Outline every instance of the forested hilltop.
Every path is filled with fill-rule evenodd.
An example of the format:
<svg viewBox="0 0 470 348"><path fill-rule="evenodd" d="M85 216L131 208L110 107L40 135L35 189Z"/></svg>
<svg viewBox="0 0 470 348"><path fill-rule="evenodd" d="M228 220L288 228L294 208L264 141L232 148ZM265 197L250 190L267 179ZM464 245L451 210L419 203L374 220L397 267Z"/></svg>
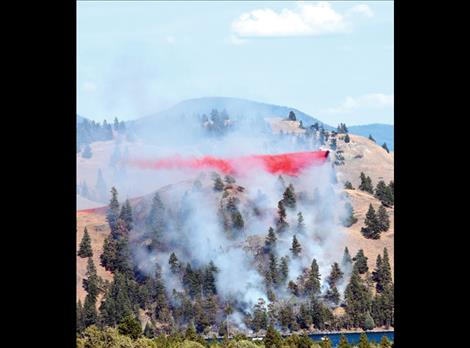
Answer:
<svg viewBox="0 0 470 348"><path fill-rule="evenodd" d="M99 172L95 190L88 193L90 198L108 199L107 207L77 211L77 279L78 283L77 324L78 346L94 347L90 341L120 340L145 347L154 344L166 346L204 344L201 338L232 338L232 345L247 345L242 335L264 337L318 332L394 329L393 252L389 247L393 241L393 219L394 189L393 176L370 165L391 158L386 146L380 147L372 140L349 134L346 125L340 124L335 131L326 131L319 123L305 128L292 111L283 119L270 119L271 133L263 133L263 146L270 152L327 149L331 152L328 162L294 176L259 173L255 176L228 175L209 170L187 173L177 180L173 171L166 178L172 183L134 199L113 185L105 170ZM220 146L237 136L237 127L228 114L214 110L210 115L197 118L205 139ZM277 346L316 345L304 337L294 335ZM125 158L134 156L143 145L132 141ZM121 170L122 157L112 161L115 150L106 161L116 170ZM91 144L93 152L104 158L99 141ZM125 182L139 184L139 180L127 175ZM82 166L93 160L79 155Z"/></svg>

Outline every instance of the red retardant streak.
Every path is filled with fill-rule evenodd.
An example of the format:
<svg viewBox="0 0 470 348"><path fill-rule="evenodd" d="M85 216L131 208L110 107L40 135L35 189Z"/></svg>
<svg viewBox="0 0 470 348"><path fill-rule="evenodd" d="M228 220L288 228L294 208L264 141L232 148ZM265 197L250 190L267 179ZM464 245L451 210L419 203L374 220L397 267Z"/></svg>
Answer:
<svg viewBox="0 0 470 348"><path fill-rule="evenodd" d="M329 151L310 151L306 152L299 152L271 155L254 155L235 158L223 159L210 156L206 156L199 158L182 158L178 156L174 157L155 160L137 160L139 159L129 160L127 163L133 166L143 169L163 170L164 169L214 169L226 174L240 174L245 173L251 169L259 168L272 174L298 175L302 170L311 166L324 163L328 156Z"/></svg>

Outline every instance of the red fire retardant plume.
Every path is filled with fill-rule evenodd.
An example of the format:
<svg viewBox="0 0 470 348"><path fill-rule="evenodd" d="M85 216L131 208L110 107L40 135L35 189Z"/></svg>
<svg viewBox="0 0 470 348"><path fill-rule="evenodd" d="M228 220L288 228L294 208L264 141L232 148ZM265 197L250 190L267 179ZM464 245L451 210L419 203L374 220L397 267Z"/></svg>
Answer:
<svg viewBox="0 0 470 348"><path fill-rule="evenodd" d="M154 160L146 160L140 159L129 160L127 163L133 166L143 169L163 170L164 169L193 169L197 170L204 169L209 169L216 170L225 174L243 174L252 169L261 169L272 174L298 175L302 170L311 166L324 163L328 156L329 151L309 151L307 152L298 152L273 155L255 155L226 159L210 156L206 156L199 158L182 158L178 156Z"/></svg>

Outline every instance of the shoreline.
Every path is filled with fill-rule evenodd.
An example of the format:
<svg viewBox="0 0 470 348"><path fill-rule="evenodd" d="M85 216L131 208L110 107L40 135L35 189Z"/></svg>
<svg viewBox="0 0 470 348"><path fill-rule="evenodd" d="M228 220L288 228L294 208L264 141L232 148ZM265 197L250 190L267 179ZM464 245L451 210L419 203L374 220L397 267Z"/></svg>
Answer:
<svg viewBox="0 0 470 348"><path fill-rule="evenodd" d="M284 338L291 336L295 334L300 335L305 335L309 336L314 335L326 335L345 334L378 333L394 333L394 329L381 329L363 330L359 329L354 331L350 330L344 331L320 331L304 333L295 333L285 334L279 333ZM244 334L247 338L252 339L264 339L264 334L263 336L259 335L252 335ZM217 336L216 339L218 340L222 340L225 338L222 336ZM214 339L214 337L204 337L205 340L210 340ZM235 335L231 335L233 336L229 336L229 339L233 339Z"/></svg>

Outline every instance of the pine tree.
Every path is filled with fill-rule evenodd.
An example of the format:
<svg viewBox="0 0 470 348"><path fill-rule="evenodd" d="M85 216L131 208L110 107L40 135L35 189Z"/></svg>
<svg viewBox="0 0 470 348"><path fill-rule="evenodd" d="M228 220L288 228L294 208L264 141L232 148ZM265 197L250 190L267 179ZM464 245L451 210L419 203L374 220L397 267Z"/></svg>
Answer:
<svg viewBox="0 0 470 348"><path fill-rule="evenodd" d="M343 226L346 227L350 227L358 221L358 220L355 216L354 210L352 206L349 202L346 202L345 205L345 209L348 215L347 216L344 220L343 222Z"/></svg>
<svg viewBox="0 0 470 348"><path fill-rule="evenodd" d="M383 259L379 253L376 262L376 267L372 275L373 279L376 283L376 289L378 293L383 292L386 287L392 285L392 280L391 269L389 261L388 251L387 248L384 248Z"/></svg>
<svg viewBox="0 0 470 348"><path fill-rule="evenodd" d="M85 327L91 326L91 325L96 325L98 316L96 308L96 298L94 299L92 298L94 297L89 294L87 294L85 298L82 315L82 319Z"/></svg>
<svg viewBox="0 0 470 348"><path fill-rule="evenodd" d="M142 329L140 321L134 316L130 315L123 318L118 327L118 330L120 334L131 337L134 341L135 340L142 334Z"/></svg>
<svg viewBox="0 0 470 348"><path fill-rule="evenodd" d="M373 138L371 134L370 133L368 138L370 138L368 139L374 142L375 143L376 142L374 138Z"/></svg>
<svg viewBox="0 0 470 348"><path fill-rule="evenodd" d="M127 198L121 209L121 211L119 217L125 224L127 230L130 231L133 227L133 220L132 209L130 203L128 199Z"/></svg>
<svg viewBox="0 0 470 348"><path fill-rule="evenodd" d="M217 174L214 179L214 184L213 189L216 191L223 191L224 189L224 184L220 176Z"/></svg>
<svg viewBox="0 0 470 348"><path fill-rule="evenodd" d="M82 157L88 159L92 157L92 152L91 148L89 144L86 144L86 145L83 151L82 152Z"/></svg>
<svg viewBox="0 0 470 348"><path fill-rule="evenodd" d="M386 150L387 153L389 153L389 150L387 144L384 142L382 146L382 148Z"/></svg>
<svg viewBox="0 0 470 348"><path fill-rule="evenodd" d="M118 193L115 187L111 187L111 193L112 197L111 197L106 217L111 230L111 234L112 234L114 239L116 239L115 232L116 234L118 224L119 212L119 208Z"/></svg>
<svg viewBox="0 0 470 348"><path fill-rule="evenodd" d="M282 233L283 232L287 229L288 225L287 221L286 220L286 211L282 200L278 202L278 219L276 222L276 228L278 233Z"/></svg>
<svg viewBox="0 0 470 348"><path fill-rule="evenodd" d="M375 209L373 207L370 203L369 208L364 221L365 227L361 227L361 232L365 238L372 239L379 239L381 231L378 219L376 215Z"/></svg>
<svg viewBox="0 0 470 348"><path fill-rule="evenodd" d="M108 271L112 272L115 270L116 258L116 241L111 237L113 236L109 235L105 238L103 245L103 251L101 255L100 256L100 262L101 266L105 268Z"/></svg>
<svg viewBox="0 0 470 348"><path fill-rule="evenodd" d="M345 143L349 143L350 142L350 138L349 134L346 134L345 138L344 136L344 141Z"/></svg>
<svg viewBox="0 0 470 348"><path fill-rule="evenodd" d="M368 175L367 177L362 171L360 174L360 180L361 182L358 188L363 191L373 194L374 192L371 179Z"/></svg>
<svg viewBox="0 0 470 348"><path fill-rule="evenodd" d="M330 147L334 152L337 148L337 143L336 138L333 138L332 136L330 143Z"/></svg>
<svg viewBox="0 0 470 348"><path fill-rule="evenodd" d="M365 330L371 330L375 327L375 323L372 317L368 311L365 316L363 328Z"/></svg>
<svg viewBox="0 0 470 348"><path fill-rule="evenodd" d="M282 348L282 338L278 331L270 324L267 329L267 331L263 341L265 348Z"/></svg>
<svg viewBox="0 0 470 348"><path fill-rule="evenodd" d="M288 267L289 258L286 256L282 257L281 257L280 261L278 278L280 284L284 284L287 280L288 279L289 265Z"/></svg>
<svg viewBox="0 0 470 348"><path fill-rule="evenodd" d="M377 199L379 199L384 206L391 207L393 204L394 200L393 193L392 189L388 186L387 186L383 180L380 180L377 184L374 195Z"/></svg>
<svg viewBox="0 0 470 348"><path fill-rule="evenodd" d="M382 204L378 209L377 213L378 227L380 231L385 232L389 229L390 225L390 219L388 214L384 206Z"/></svg>
<svg viewBox="0 0 470 348"><path fill-rule="evenodd" d="M336 305L338 305L340 301L340 295L338 290L336 286L331 286L327 291L325 295L325 299L331 302Z"/></svg>
<svg viewBox="0 0 470 348"><path fill-rule="evenodd" d="M291 121L295 121L297 120L296 117L295 113L292 111L290 111L288 117L289 120Z"/></svg>
<svg viewBox="0 0 470 348"><path fill-rule="evenodd" d="M345 247L341 264L342 269L343 269L347 272L351 271L352 269L352 259L350 255L349 251L347 247Z"/></svg>
<svg viewBox="0 0 470 348"><path fill-rule="evenodd" d="M348 343L347 338L343 335L341 335L339 344L338 344L337 348L351 348L351 345Z"/></svg>
<svg viewBox="0 0 470 348"><path fill-rule="evenodd" d="M350 181L346 181L344 185L344 188L350 190L354 190L354 187L353 187L351 182Z"/></svg>
<svg viewBox="0 0 470 348"><path fill-rule="evenodd" d="M302 250L301 246L296 237L294 234L292 242L292 246L291 246L290 250L292 253L294 258L297 258L300 254Z"/></svg>
<svg viewBox="0 0 470 348"><path fill-rule="evenodd" d="M91 245L91 240L86 227L85 227L83 236L79 247L78 256L82 258L88 257L92 257L93 253Z"/></svg>
<svg viewBox="0 0 470 348"><path fill-rule="evenodd" d="M313 259L308 276L308 278L305 284L305 291L307 295L312 296L313 296L320 292L320 279L319 268L316 259Z"/></svg>
<svg viewBox="0 0 470 348"><path fill-rule="evenodd" d="M285 207L292 209L295 209L296 207L296 198L294 188L292 184L289 184L285 191L284 192L282 201Z"/></svg>
<svg viewBox="0 0 470 348"><path fill-rule="evenodd" d="M370 312L371 302L371 296L367 286L365 285L363 281L359 275L357 268L354 268L349 282L345 290L344 296L345 296L346 311L353 327L363 327L366 317L366 313Z"/></svg>
<svg viewBox="0 0 470 348"><path fill-rule="evenodd" d="M265 248L267 252L272 252L275 248L277 238L273 228L271 227L270 226L268 233L268 234L265 240Z"/></svg>
<svg viewBox="0 0 470 348"><path fill-rule="evenodd" d="M146 219L146 226L151 236L153 242L158 244L160 241L165 228L165 219L164 215L165 213L165 209L163 204L157 191L153 197L151 207L148 215Z"/></svg>
<svg viewBox="0 0 470 348"><path fill-rule="evenodd" d="M368 258L364 255L364 253L363 249L359 249L356 255L352 260L355 262L354 265L354 269L358 269L357 270L359 274L364 274L368 271L368 267L367 262Z"/></svg>
<svg viewBox="0 0 470 348"><path fill-rule="evenodd" d="M341 270L338 263L336 262L335 261L332 265L330 274L328 278L327 279L328 284L332 287L336 286L339 280L343 277L344 273Z"/></svg>
<svg viewBox="0 0 470 348"><path fill-rule="evenodd" d="M155 326L150 322L152 321L147 321L146 326L145 324L144 333L143 331L144 336L150 339L152 339L156 337L156 333Z"/></svg>
<svg viewBox="0 0 470 348"><path fill-rule="evenodd" d="M277 258L272 252L269 256L269 262L267 278L268 278L268 284L270 283L276 285L279 283L278 272L278 263Z"/></svg>
<svg viewBox="0 0 470 348"><path fill-rule="evenodd" d="M177 274L181 270L181 266L174 252L172 252L169 258L169 261L170 269L173 274Z"/></svg>
<svg viewBox="0 0 470 348"><path fill-rule="evenodd" d="M84 316L83 311L83 307L81 301L82 300L78 300L76 312L76 330L78 333L82 332L85 328Z"/></svg>
<svg viewBox="0 0 470 348"><path fill-rule="evenodd" d="M370 343L368 341L367 335L365 333L361 333L360 336L360 340L358 346L358 348L371 348Z"/></svg>
<svg viewBox="0 0 470 348"><path fill-rule="evenodd" d="M380 348L391 348L392 346L389 341L387 337L385 335L383 336L382 337L382 338L380 342Z"/></svg>
<svg viewBox="0 0 470 348"><path fill-rule="evenodd" d="M305 233L305 227L304 218L302 214L302 212L298 212L297 217L297 233L301 234Z"/></svg>
<svg viewBox="0 0 470 348"><path fill-rule="evenodd" d="M261 297L259 300L258 298L258 303L254 306L253 313L253 317L251 321L251 327L252 329L255 333L263 329L264 331L267 327L268 318L266 309L265 302Z"/></svg>

